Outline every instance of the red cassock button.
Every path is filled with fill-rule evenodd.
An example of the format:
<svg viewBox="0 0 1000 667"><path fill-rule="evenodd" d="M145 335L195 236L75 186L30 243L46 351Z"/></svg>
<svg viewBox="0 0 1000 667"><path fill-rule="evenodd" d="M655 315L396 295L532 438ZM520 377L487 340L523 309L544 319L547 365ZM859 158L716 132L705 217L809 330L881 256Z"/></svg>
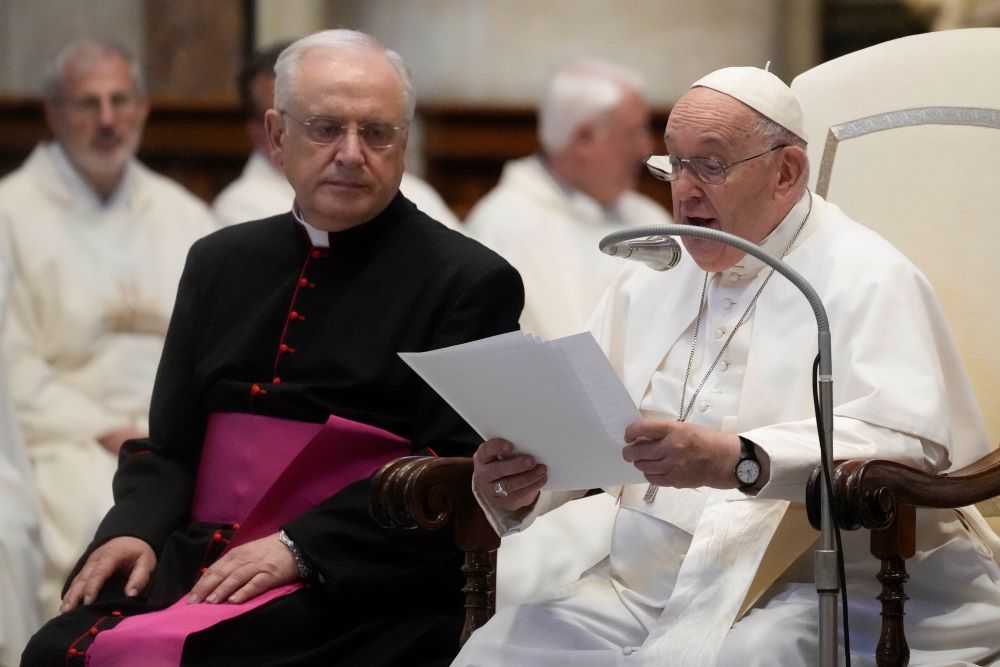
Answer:
<svg viewBox="0 0 1000 667"><path fill-rule="evenodd" d="M322 251L314 249L311 253L312 258L315 259L322 257Z"/></svg>
<svg viewBox="0 0 1000 667"><path fill-rule="evenodd" d="M298 320L300 316L298 312L296 311L291 311L289 315L289 319L293 321Z"/></svg>
<svg viewBox="0 0 1000 667"><path fill-rule="evenodd" d="M264 391L258 384L253 384L251 387L251 393L254 395L259 395L265 392Z"/></svg>
<svg viewBox="0 0 1000 667"><path fill-rule="evenodd" d="M122 616L122 612L115 610L114 612L113 610L111 615L115 617L120 617Z"/></svg>
<svg viewBox="0 0 1000 667"><path fill-rule="evenodd" d="M298 285L301 287L305 287L309 285L309 280L303 277L298 280Z"/></svg>
<svg viewBox="0 0 1000 667"><path fill-rule="evenodd" d="M276 376L275 376L272 381L273 384L280 384L281 382L281 378Z"/></svg>

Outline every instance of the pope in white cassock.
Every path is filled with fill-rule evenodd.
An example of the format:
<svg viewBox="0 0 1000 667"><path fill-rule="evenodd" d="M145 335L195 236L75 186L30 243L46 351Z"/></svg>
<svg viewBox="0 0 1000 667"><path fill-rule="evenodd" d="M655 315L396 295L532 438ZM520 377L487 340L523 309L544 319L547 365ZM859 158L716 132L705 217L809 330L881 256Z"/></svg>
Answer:
<svg viewBox="0 0 1000 667"><path fill-rule="evenodd" d="M631 263L615 281L592 319L592 330L643 414L624 434L624 457L642 471L650 484L608 489L619 501L609 557L574 582L530 603L503 610L472 636L455 665L680 666L815 665L818 653L817 606L812 571L812 544L818 535L805 522L802 502L808 477L819 461L809 370L816 353L815 317L797 289L760 262L726 245L684 237L685 255L676 269L662 274ZM823 299L832 327L834 394L834 459L883 457L934 472L964 466L987 452L989 439L935 296L923 275L891 245L806 189L808 165L801 109L791 90L773 75L755 68L726 68L698 80L673 107L664 136L668 155L656 161L658 176L671 182L676 222L719 229L759 244L803 275ZM909 561L907 620L912 665L984 664L1000 654L1000 543L974 509L918 511L917 555ZM528 529L538 516L583 494L540 491L547 472L510 442L491 439L475 455L474 491L500 534ZM872 665L880 625L876 560L869 555L867 533L844 534L853 665ZM737 478L737 464L755 458L759 473Z"/></svg>
<svg viewBox="0 0 1000 667"><path fill-rule="evenodd" d="M57 60L46 89L46 119L57 141L38 145L23 166L0 182L0 255L11 271L11 290L4 348L16 414L22 429L43 510L42 545L45 557L45 578L42 593L48 615L56 613L64 580L112 503L111 484L120 445L128 438L145 436L152 385L185 256L192 242L217 227L207 207L177 184L150 171L134 158L148 110L148 100L136 62L112 45L83 40L67 47Z"/></svg>
<svg viewBox="0 0 1000 667"><path fill-rule="evenodd" d="M582 332L597 302L621 268L620 260L593 252L602 236L627 226L665 224L671 221L666 211L654 201L636 191L643 160L653 151L649 111L643 96L643 83L636 73L609 62L586 58L571 61L554 72L547 82L538 111L541 153L506 163L499 184L474 206L465 221L469 234L506 258L520 273L525 286L525 306L520 319L521 328L549 340ZM510 535L503 540L497 558L497 605L500 609L572 580L607 555L610 542L610 523L615 511L613 500L602 494L564 507L542 519L531 533Z"/></svg>

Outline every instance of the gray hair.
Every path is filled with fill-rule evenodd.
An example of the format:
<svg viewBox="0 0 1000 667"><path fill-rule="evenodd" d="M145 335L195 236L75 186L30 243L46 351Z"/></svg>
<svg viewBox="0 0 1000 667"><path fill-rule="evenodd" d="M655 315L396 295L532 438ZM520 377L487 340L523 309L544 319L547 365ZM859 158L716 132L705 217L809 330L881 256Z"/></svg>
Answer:
<svg viewBox="0 0 1000 667"><path fill-rule="evenodd" d="M43 93L47 101L55 103L62 100L62 79L70 65L89 65L106 59L110 56L120 56L129 66L135 93L140 97L145 97L147 91L145 79L140 63L125 47L113 42L86 38L72 42L62 49L52 64L46 69L43 85Z"/></svg>
<svg viewBox="0 0 1000 667"><path fill-rule="evenodd" d="M804 150L808 147L806 141L781 125L754 109L750 109L751 113L751 130L755 133L769 140L770 145L782 145L796 146Z"/></svg>
<svg viewBox="0 0 1000 667"><path fill-rule="evenodd" d="M769 146L785 145L798 147L805 151L807 150L807 142L796 134L754 109L750 109L751 113L751 130L756 134L767 140ZM807 161L804 181L808 182L810 166ZM766 159L771 159L770 154Z"/></svg>
<svg viewBox="0 0 1000 667"><path fill-rule="evenodd" d="M587 58L573 61L556 71L550 79L540 104L538 134L541 145L547 153L558 153L567 147L580 127L587 123L597 121L617 107L630 90L642 94L643 82L636 73L608 62Z"/></svg>
<svg viewBox="0 0 1000 667"><path fill-rule="evenodd" d="M405 116L407 121L411 121L415 113L416 99L415 92L409 72L401 56L395 51L385 48L374 38L362 32L345 29L335 29L314 33L298 40L290 45L280 54L274 67L276 75L275 90L275 107L282 110L290 99L295 77L302 58L310 50L323 49L355 52L378 51L392 67L398 75L404 91Z"/></svg>

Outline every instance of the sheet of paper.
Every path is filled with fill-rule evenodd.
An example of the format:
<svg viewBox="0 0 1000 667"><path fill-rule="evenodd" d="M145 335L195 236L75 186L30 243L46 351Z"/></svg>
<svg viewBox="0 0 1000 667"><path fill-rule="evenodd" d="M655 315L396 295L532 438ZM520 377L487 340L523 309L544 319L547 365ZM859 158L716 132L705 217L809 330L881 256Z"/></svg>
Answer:
<svg viewBox="0 0 1000 667"><path fill-rule="evenodd" d="M593 337L587 332L549 342L517 332L422 353L400 353L401 357L485 439L496 437L507 439L548 467L547 490L585 489L644 481L642 475L621 457L625 427L637 418L639 412Z"/></svg>

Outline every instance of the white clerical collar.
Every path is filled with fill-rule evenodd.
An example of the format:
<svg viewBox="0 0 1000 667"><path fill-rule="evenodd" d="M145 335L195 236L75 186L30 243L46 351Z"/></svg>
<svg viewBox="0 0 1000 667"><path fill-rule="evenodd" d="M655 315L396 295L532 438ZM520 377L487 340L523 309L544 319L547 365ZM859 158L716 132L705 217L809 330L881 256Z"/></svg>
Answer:
<svg viewBox="0 0 1000 667"><path fill-rule="evenodd" d="M610 205L604 205L583 191L573 186L562 179L554 172L544 155L539 155L538 159L543 168L555 185L569 201L572 206L583 212L585 219L598 220L614 224L624 224L624 219L617 201Z"/></svg>
<svg viewBox="0 0 1000 667"><path fill-rule="evenodd" d="M328 232L316 228L312 226L306 221L299 208L297 202L293 202L292 213L296 221L300 223L307 234L313 246L318 247L330 247Z"/></svg>
<svg viewBox="0 0 1000 667"><path fill-rule="evenodd" d="M133 171L131 167L131 158L125 164L122 177L111 196L104 202L94 188L83 176L73 164L59 142L52 142L49 146L50 156L60 176L67 187L73 200L79 202L85 202L87 207L94 210L109 209L126 204L134 181Z"/></svg>
<svg viewBox="0 0 1000 667"><path fill-rule="evenodd" d="M810 194L807 190L774 230L758 244L767 254L780 259L786 252L787 247L790 251L789 245L805 222L804 218L809 210ZM733 282L755 276L767 265L763 261L749 254L744 254L737 264L721 272L727 281ZM796 239L797 243L802 237Z"/></svg>

